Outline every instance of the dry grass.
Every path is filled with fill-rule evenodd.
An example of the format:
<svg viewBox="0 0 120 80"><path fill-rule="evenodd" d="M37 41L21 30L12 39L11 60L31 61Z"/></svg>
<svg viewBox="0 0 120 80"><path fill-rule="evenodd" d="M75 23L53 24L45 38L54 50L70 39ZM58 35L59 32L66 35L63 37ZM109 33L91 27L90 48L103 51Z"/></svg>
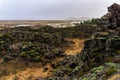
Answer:
<svg viewBox="0 0 120 80"><path fill-rule="evenodd" d="M26 63L22 61L14 61L12 62L13 61L9 62L3 65L0 65L0 69L1 67L3 71L2 76L1 78L0 76L0 80L16 80L15 78L17 78L17 80L30 80L35 80L35 78L42 77L44 78L49 76L53 73L49 72L52 70L52 66L51 68L50 64L44 65L46 66L41 65L41 63ZM48 70L46 71L44 71L44 68L48 68Z"/></svg>
<svg viewBox="0 0 120 80"><path fill-rule="evenodd" d="M63 58L57 58L55 59L49 63L45 64L47 65L42 65L41 62L36 63L32 62L34 63L30 62L25 62L21 60L17 59L15 61L11 61L4 64L0 64L0 70L4 70L1 72L3 72L1 78L0 76L0 80L36 80L36 78L41 78L39 77L45 78L52 75L52 72L53 68L51 67L51 63L58 63L58 62L63 60ZM47 70L44 69L47 68Z"/></svg>
<svg viewBox="0 0 120 80"><path fill-rule="evenodd" d="M120 78L120 74L115 74L117 75L114 75L107 80L119 80Z"/></svg>
<svg viewBox="0 0 120 80"><path fill-rule="evenodd" d="M44 78L50 75L49 71L44 72L43 69L44 68L39 67L41 68L26 68L26 69L22 71L16 72L16 74L10 74L6 76L4 76L1 78L0 79L1 80L13 80L14 78L18 78L20 80L25 80L30 79L31 80L35 80L35 78L42 77Z"/></svg>
<svg viewBox="0 0 120 80"><path fill-rule="evenodd" d="M65 53L68 55L75 55L79 53L80 53L84 46L84 40L82 39L66 39L66 40L75 42L73 43L75 44L70 44L69 46L65 48Z"/></svg>

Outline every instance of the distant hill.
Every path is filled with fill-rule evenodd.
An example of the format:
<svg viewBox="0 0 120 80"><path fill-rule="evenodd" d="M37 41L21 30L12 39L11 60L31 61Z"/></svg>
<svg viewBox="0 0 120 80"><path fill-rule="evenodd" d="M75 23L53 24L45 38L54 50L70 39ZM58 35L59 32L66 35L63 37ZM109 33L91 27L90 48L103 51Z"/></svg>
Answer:
<svg viewBox="0 0 120 80"><path fill-rule="evenodd" d="M86 20L90 20L90 18L86 17L77 17L79 18L74 17L70 17L66 19L69 20L82 20L80 21Z"/></svg>

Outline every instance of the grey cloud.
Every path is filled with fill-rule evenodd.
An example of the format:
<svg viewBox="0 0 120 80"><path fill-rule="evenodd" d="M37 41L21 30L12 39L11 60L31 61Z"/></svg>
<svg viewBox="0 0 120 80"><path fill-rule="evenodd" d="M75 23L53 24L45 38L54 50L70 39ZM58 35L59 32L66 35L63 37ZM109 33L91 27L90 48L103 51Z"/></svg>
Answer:
<svg viewBox="0 0 120 80"><path fill-rule="evenodd" d="M107 6L108 6L114 2L120 2L119 0L108 0L110 1L106 0L2 0L0 4L0 19L64 19L70 17L100 17L107 12Z"/></svg>

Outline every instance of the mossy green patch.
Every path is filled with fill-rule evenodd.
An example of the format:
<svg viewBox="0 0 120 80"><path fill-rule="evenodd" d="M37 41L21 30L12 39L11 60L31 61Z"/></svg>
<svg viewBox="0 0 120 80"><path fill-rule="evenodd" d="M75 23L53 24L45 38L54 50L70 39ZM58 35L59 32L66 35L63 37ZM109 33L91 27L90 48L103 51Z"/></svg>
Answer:
<svg viewBox="0 0 120 80"><path fill-rule="evenodd" d="M108 66L112 67L116 67L119 66L115 63L106 63Z"/></svg>

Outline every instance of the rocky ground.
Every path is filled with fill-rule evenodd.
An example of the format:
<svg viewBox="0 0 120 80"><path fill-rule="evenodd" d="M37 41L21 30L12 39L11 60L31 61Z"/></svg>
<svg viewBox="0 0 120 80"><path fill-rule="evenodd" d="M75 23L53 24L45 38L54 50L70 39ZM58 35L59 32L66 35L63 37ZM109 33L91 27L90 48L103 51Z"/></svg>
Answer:
<svg viewBox="0 0 120 80"><path fill-rule="evenodd" d="M48 26L37 29L33 29L26 27L20 27L0 30L0 80L119 80L120 78L120 23L120 18L119 20L120 14L120 5L116 4L112 4L108 9L109 13L101 18L95 21L79 25L73 28L69 27L68 28L56 29L53 28Z"/></svg>
<svg viewBox="0 0 120 80"><path fill-rule="evenodd" d="M120 34L119 25L119 14L120 14L119 10L120 8L118 4L112 4L108 9L110 10L108 10L110 14L107 18L104 17L98 20L98 26L99 26L96 30L94 34L92 34L90 39L86 40L84 43L84 47L80 53L74 56L67 56L62 62L57 65L57 70L52 77L48 78L50 80L75 80L73 79L80 80L104 80L111 79L118 80L120 79L119 76L120 73L119 72L120 56L119 51L120 41L120 37L119 32ZM101 66L105 64L109 64L109 66ZM112 67L112 65L114 66L118 66L116 67ZM101 22L102 19L102 24ZM109 67L110 65L110 69ZM93 67L93 71L92 69ZM98 66L100 67L97 67ZM97 68L94 68L95 67Z"/></svg>

